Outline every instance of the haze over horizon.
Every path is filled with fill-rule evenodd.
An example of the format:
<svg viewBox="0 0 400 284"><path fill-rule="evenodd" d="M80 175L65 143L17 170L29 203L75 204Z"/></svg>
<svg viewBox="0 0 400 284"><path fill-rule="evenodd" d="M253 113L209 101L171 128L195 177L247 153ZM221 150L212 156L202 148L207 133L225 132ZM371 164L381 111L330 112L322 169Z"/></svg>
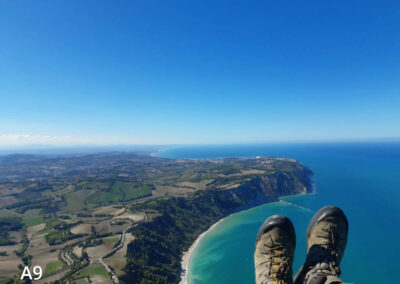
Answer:
<svg viewBox="0 0 400 284"><path fill-rule="evenodd" d="M253 1L170 1L166 2L134 1L105 2L91 1L2 1L0 5L0 148L46 145L64 147L88 145L101 146L143 144L150 145L252 143L310 141L355 141L373 139L399 139L400 135L400 19L400 3L392 1Z"/></svg>

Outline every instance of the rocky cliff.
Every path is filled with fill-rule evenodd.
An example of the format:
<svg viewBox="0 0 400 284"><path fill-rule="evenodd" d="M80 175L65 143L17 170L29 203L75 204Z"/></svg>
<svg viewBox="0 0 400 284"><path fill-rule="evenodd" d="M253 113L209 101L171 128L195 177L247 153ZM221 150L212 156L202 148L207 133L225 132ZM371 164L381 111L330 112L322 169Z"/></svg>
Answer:
<svg viewBox="0 0 400 284"><path fill-rule="evenodd" d="M128 247L127 257L128 261L125 269L126 275L121 279L126 283L178 283L180 278L180 261L183 251L187 250L198 235L220 219L232 213L264 203L276 201L280 196L306 193L312 191L311 180L312 171L296 162L287 168L265 175L257 175L237 186L227 189L213 189L198 191L187 197L169 198L162 198L135 205L132 209L146 212L155 216L150 222L134 228L133 233L136 239Z"/></svg>

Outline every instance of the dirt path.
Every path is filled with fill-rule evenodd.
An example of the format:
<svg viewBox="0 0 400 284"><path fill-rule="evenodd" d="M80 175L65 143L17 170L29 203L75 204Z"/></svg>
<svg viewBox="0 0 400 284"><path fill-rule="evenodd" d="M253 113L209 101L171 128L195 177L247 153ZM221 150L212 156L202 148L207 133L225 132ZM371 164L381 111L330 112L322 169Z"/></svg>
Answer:
<svg viewBox="0 0 400 284"><path fill-rule="evenodd" d="M64 249L61 253L61 257L63 261L68 265L66 266L70 266L72 265L74 261L73 260L68 253L69 253L69 249L65 250L64 252Z"/></svg>
<svg viewBox="0 0 400 284"><path fill-rule="evenodd" d="M145 217L140 221L127 228L122 232L120 240L118 245L106 254L98 259L97 258L97 262L104 266L104 267L109 274L110 274L112 279L114 283L119 283L118 277L117 276L113 270L103 261L103 259L111 255L115 252L120 249L124 246L126 232L130 229L135 227L141 223L146 221L148 218L146 214L141 212L137 212ZM93 263L92 259L90 263Z"/></svg>
<svg viewBox="0 0 400 284"><path fill-rule="evenodd" d="M144 218L141 220L133 224L129 227L123 230L121 234L121 237L117 246L103 256L97 259L91 259L89 264L98 263L102 265L103 265L106 270L110 275L114 283L119 283L118 277L117 276L113 270L102 260L113 254L124 246L126 232L132 228L136 227L139 224L148 220L148 216L145 213L141 212L137 212L137 214L141 214ZM70 253L70 249L66 249L68 250L63 250L61 253L61 257L63 261L68 265L66 266L70 266L75 262L69 254Z"/></svg>

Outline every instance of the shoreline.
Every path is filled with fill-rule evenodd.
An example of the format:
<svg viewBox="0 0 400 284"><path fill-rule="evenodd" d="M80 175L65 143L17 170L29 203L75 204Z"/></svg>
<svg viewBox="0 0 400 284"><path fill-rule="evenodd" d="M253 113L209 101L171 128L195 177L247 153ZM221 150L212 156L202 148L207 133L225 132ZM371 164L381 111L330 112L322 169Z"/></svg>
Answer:
<svg viewBox="0 0 400 284"><path fill-rule="evenodd" d="M181 264L181 279L179 283L180 284L187 284L187 279L189 266L193 251L195 250L199 243L206 234L231 215L231 214L219 220L208 228L208 229L200 234L192 244L188 250L184 252L182 257Z"/></svg>
<svg viewBox="0 0 400 284"><path fill-rule="evenodd" d="M291 206L295 206L300 208L304 210L311 211L310 209L299 206L291 202L286 201L281 199L283 197L294 197L299 196L310 195L315 194L314 185L313 187L313 191L309 193L300 193L292 195L288 195L279 197L277 201L261 204L257 206L238 211L239 212L234 212L223 218L219 220L208 228L208 229L200 234L192 244L188 250L183 253L181 261L181 271L180 280L179 284L188 284L187 279L189 268L189 266L193 252L197 247L204 236L213 229L219 224L223 221L228 218L232 215L241 212L252 209L256 207L265 205L266 204L277 203L281 202L287 205Z"/></svg>

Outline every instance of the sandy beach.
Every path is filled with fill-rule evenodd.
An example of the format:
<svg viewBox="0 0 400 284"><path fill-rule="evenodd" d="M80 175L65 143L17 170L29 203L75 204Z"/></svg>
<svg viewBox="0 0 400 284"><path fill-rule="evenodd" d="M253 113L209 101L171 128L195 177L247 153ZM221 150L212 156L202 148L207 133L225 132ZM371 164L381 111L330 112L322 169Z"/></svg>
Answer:
<svg viewBox="0 0 400 284"><path fill-rule="evenodd" d="M237 213L239 212L234 212L214 223L210 228L199 235L195 241L188 250L184 252L182 257L181 264L181 279L179 283L182 284L187 284L187 277L189 269L189 266L191 258L193 252L200 242L203 237L210 231L214 228L221 222L232 215L233 214ZM300 206L288 201L281 199L275 202L280 202L290 205L312 212L310 209ZM305 194L303 193L299 193L301 194L292 195L288 195L287 197L300 196ZM315 190L313 185L313 192L307 194L315 194ZM249 209L246 209L242 211L245 211ZM281 196L284 197L286 196Z"/></svg>
<svg viewBox="0 0 400 284"><path fill-rule="evenodd" d="M205 235L207 233L215 227L221 222L227 218L227 217L221 219L217 222L213 224L210 228L199 235L195 241L187 251L183 253L181 264L181 279L180 284L187 284L187 278L190 260L193 252L200 242L201 240Z"/></svg>

